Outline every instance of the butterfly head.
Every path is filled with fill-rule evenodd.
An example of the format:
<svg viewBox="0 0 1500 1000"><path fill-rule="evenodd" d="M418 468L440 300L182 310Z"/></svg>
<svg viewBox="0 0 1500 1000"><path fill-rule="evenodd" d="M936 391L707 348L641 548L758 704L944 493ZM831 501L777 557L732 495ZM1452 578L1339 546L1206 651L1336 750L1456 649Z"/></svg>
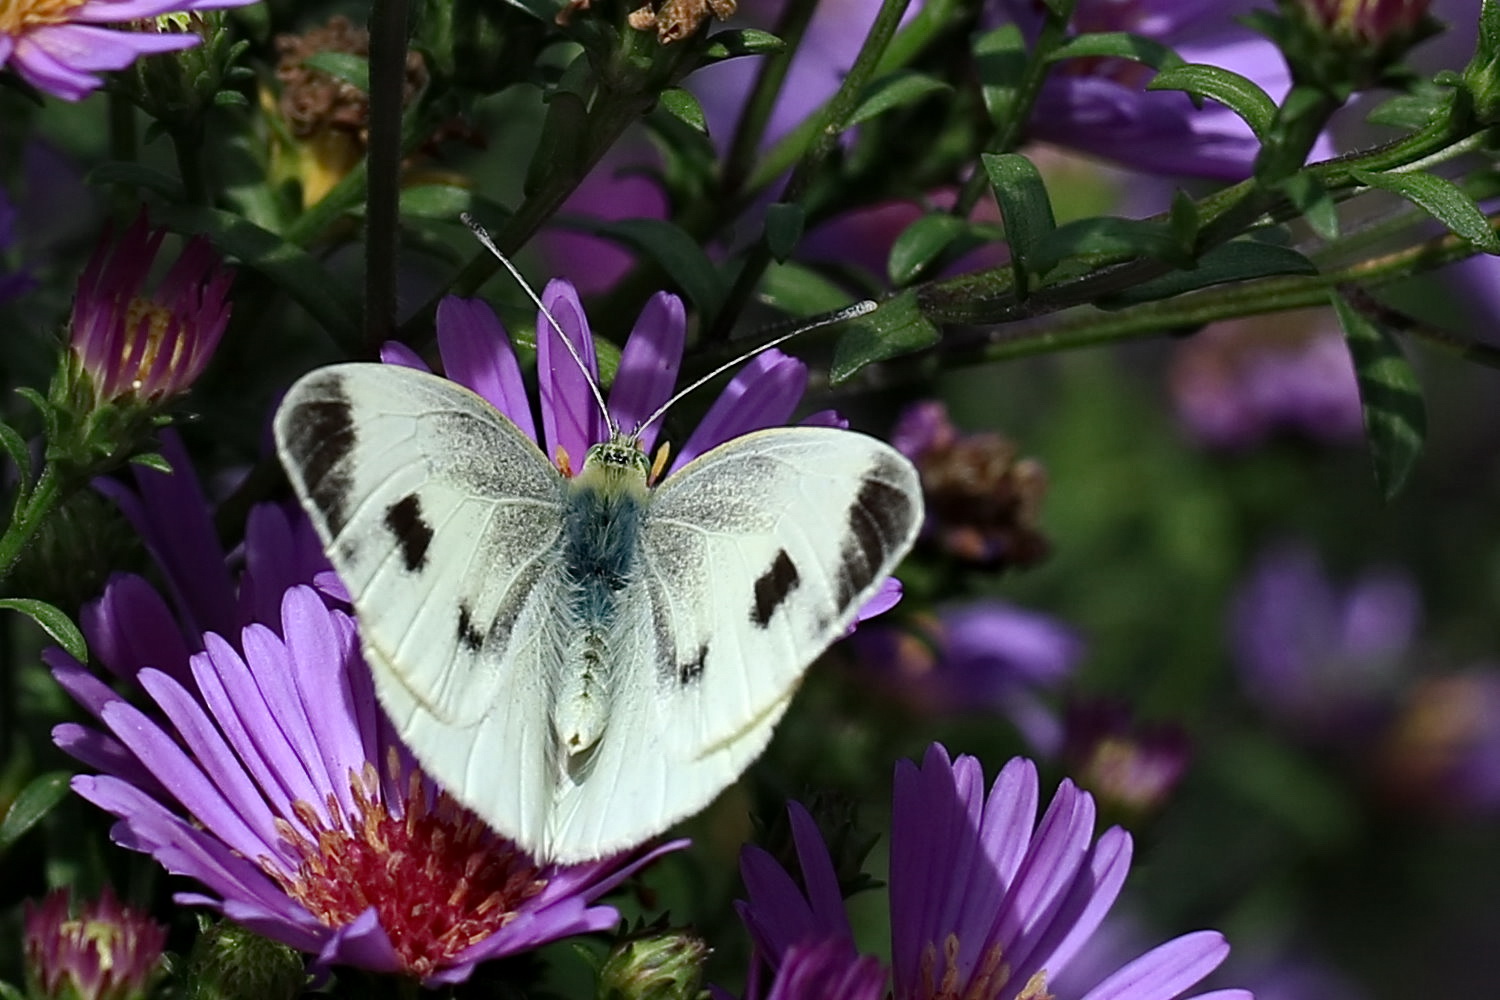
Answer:
<svg viewBox="0 0 1500 1000"><path fill-rule="evenodd" d="M589 447L583 466L575 480L580 484L603 489L622 488L645 490L651 471L651 459L641 448L638 438L617 432L608 440Z"/></svg>

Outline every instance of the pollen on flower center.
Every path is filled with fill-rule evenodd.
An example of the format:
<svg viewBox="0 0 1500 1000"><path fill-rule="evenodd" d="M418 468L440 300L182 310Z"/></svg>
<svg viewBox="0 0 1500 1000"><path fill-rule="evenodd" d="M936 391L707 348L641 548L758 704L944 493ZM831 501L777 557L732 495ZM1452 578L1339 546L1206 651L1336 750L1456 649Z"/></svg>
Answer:
<svg viewBox="0 0 1500 1000"><path fill-rule="evenodd" d="M132 333L126 337L120 363L125 366L129 387L140 390L146 376L154 369L161 349L177 319L172 309L148 299L138 297L131 300L127 308L125 321L126 329ZM186 340L182 337L172 337L170 342L172 355L167 361L169 368L176 367L186 348Z"/></svg>
<svg viewBox="0 0 1500 1000"><path fill-rule="evenodd" d="M511 920L520 906L546 886L534 861L443 792L431 803L420 772L413 770L408 780L403 814L394 814L381 799L376 768L368 762L362 775L350 775L356 815L346 816L332 795L325 805L329 823L306 801L295 804L296 817L317 836L311 840L285 820L278 820L278 831L299 860L290 875L269 858L260 860L263 868L325 925L346 926L372 905L407 973L424 978L471 945L481 942Z"/></svg>
<svg viewBox="0 0 1500 1000"><path fill-rule="evenodd" d="M918 995L923 1000L998 1000L1011 979L1011 966L1003 960L1000 945L995 943L985 952L980 961L968 974L966 982L960 963L961 946L957 934L949 934L943 943L942 965L940 970L936 943L930 942L923 948ZM1046 970L1039 970L1019 993L1015 994L1014 1000L1052 1000L1045 987Z"/></svg>
<svg viewBox="0 0 1500 1000"><path fill-rule="evenodd" d="M0 34L16 36L26 29L45 25L66 23L69 19L69 14L88 0L0 0Z"/></svg>

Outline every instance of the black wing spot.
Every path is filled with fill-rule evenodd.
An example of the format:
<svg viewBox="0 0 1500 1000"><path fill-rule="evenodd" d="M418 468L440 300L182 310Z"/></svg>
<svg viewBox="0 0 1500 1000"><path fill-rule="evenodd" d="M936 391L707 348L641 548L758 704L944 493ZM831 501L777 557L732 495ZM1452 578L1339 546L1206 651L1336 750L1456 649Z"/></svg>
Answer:
<svg viewBox="0 0 1500 1000"><path fill-rule="evenodd" d="M466 603L460 603L457 627L457 636L461 645L472 652L479 652L483 645L484 638L474 626L470 607Z"/></svg>
<svg viewBox="0 0 1500 1000"><path fill-rule="evenodd" d="M413 573L425 565L427 552L433 537L433 529L423 516L420 500L416 494L410 494L387 509L384 519L385 524L400 545L406 570Z"/></svg>
<svg viewBox="0 0 1500 1000"><path fill-rule="evenodd" d="M841 563L836 601L841 610L846 609L879 575L888 556L893 542L904 537L913 513L907 494L898 488L872 476L865 479L855 500L849 509L845 536L841 549Z"/></svg>
<svg viewBox="0 0 1500 1000"><path fill-rule="evenodd" d="M300 405L295 412L295 421L287 440L288 450L300 474L308 495L323 517L330 535L338 535L347 522L347 514L353 482L345 460L356 446L358 438L353 418L351 404L338 378L330 378L316 387L326 398Z"/></svg>
<svg viewBox="0 0 1500 1000"><path fill-rule="evenodd" d="M678 664L677 673L677 680L680 686L686 687L699 681L702 676L709 646L705 643L698 648L695 658Z"/></svg>
<svg viewBox="0 0 1500 1000"><path fill-rule="evenodd" d="M766 628L775 612L800 584L800 577L796 567L785 550L780 549L770 568L756 580L754 587L754 607L751 614L752 621L760 628Z"/></svg>

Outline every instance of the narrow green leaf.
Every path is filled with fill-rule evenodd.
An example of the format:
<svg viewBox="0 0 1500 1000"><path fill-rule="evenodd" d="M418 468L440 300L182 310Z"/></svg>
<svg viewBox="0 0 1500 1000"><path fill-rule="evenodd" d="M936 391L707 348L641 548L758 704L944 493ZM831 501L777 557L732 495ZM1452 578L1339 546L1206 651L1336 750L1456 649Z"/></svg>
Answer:
<svg viewBox="0 0 1500 1000"><path fill-rule="evenodd" d="M1028 45L1018 26L1012 23L982 34L976 41L973 52L983 102L992 120L998 125L1003 124L1015 102L1021 82L1025 74L1028 57Z"/></svg>
<svg viewBox="0 0 1500 1000"><path fill-rule="evenodd" d="M213 95L212 103L217 107L228 107L243 108L249 106L249 102L241 93L231 90L220 90Z"/></svg>
<svg viewBox="0 0 1500 1000"><path fill-rule="evenodd" d="M1075 221L1056 229L1038 244L1033 252L1033 266L1038 274L1045 274L1067 258L1098 258L1092 263L1139 258L1156 259L1180 268L1190 268L1193 263L1191 256L1185 254L1168 226L1159 222L1111 217L1095 217Z"/></svg>
<svg viewBox="0 0 1500 1000"><path fill-rule="evenodd" d="M1168 298L1217 284L1280 275L1297 274L1308 275L1317 274L1317 267L1302 254L1288 247L1248 240L1236 240L1216 247L1204 254L1192 269L1179 270L1128 289L1096 304L1104 308L1115 308Z"/></svg>
<svg viewBox="0 0 1500 1000"><path fill-rule="evenodd" d="M93 168L87 175L86 182L93 187L120 186L156 193L171 202L180 202L186 199L181 182L177 177L140 163L117 161L110 161Z"/></svg>
<svg viewBox="0 0 1500 1000"><path fill-rule="evenodd" d="M1197 203L1183 190L1177 189L1174 193L1168 216L1168 224L1170 232L1185 254L1192 254L1200 226L1200 218Z"/></svg>
<svg viewBox="0 0 1500 1000"><path fill-rule="evenodd" d="M705 114L696 96L682 88L668 88L660 94L659 99L663 108L674 117L688 125L700 133L707 134L708 128Z"/></svg>
<svg viewBox="0 0 1500 1000"><path fill-rule="evenodd" d="M1422 450L1426 428L1424 403L1416 377L1393 335L1350 304L1342 295L1333 294L1332 301L1343 329L1356 372L1367 437L1371 451L1377 483L1386 499L1394 497L1406 481Z"/></svg>
<svg viewBox="0 0 1500 1000"><path fill-rule="evenodd" d="M1456 185L1447 180L1426 172L1388 173L1354 170L1352 176L1366 185L1395 193L1423 209L1455 233L1486 253L1500 255L1500 238L1491 227L1488 219L1476 203Z"/></svg>
<svg viewBox="0 0 1500 1000"><path fill-rule="evenodd" d="M0 981L0 1000L26 1000L25 995L18 988L7 982Z"/></svg>
<svg viewBox="0 0 1500 1000"><path fill-rule="evenodd" d="M1340 227L1336 203L1315 175L1306 171L1291 175L1283 184L1282 189L1292 203L1305 218L1309 225L1317 235L1331 242L1339 237Z"/></svg>
<svg viewBox="0 0 1500 1000"><path fill-rule="evenodd" d="M24 484L30 484L33 474L30 450L25 440L15 429L0 421L0 444L15 464L19 473L19 481Z"/></svg>
<svg viewBox="0 0 1500 1000"><path fill-rule="evenodd" d="M1449 112L1453 96L1452 89L1419 84L1413 92L1399 94L1380 103L1365 117L1369 123L1413 131L1417 131Z"/></svg>
<svg viewBox="0 0 1500 1000"><path fill-rule="evenodd" d="M602 220L565 220L571 227L618 241L640 251L662 267L704 316L714 316L722 303L725 292L725 284L718 270L697 241L679 227L665 220L640 218L614 221Z"/></svg>
<svg viewBox="0 0 1500 1000"><path fill-rule="evenodd" d="M1500 0L1483 0L1479 20L1479 54L1483 56L1500 57Z"/></svg>
<svg viewBox="0 0 1500 1000"><path fill-rule="evenodd" d="M35 389L28 386L22 386L15 389L16 394L26 400L36 409L44 424L44 438L49 441L58 439L59 423L58 413L47 398Z"/></svg>
<svg viewBox="0 0 1500 1000"><path fill-rule="evenodd" d="M786 261L792 254L802 235L805 223L805 212L799 204L777 202L767 207L765 230L767 245L774 260L779 263Z"/></svg>
<svg viewBox="0 0 1500 1000"><path fill-rule="evenodd" d="M983 154L982 161L999 204L1012 257L1016 295L1023 299L1027 293L1028 272L1035 268L1039 274L1046 270L1035 263L1034 258L1038 247L1055 232L1056 224L1048 194L1039 172L1029 159L1019 154Z"/></svg>
<svg viewBox="0 0 1500 1000"><path fill-rule="evenodd" d="M771 33L755 29L732 29L715 33L707 39L701 58L704 64L745 56L766 55L782 51L786 46L782 39Z"/></svg>
<svg viewBox="0 0 1500 1000"><path fill-rule="evenodd" d="M559 12L564 9L564 4L551 0L503 0L503 2L545 23L550 27L556 23L556 18Z"/></svg>
<svg viewBox="0 0 1500 1000"><path fill-rule="evenodd" d="M87 645L82 634L74 623L64 612L47 602L30 598L0 598L0 609L15 610L28 616L72 656L81 662L87 662Z"/></svg>
<svg viewBox="0 0 1500 1000"><path fill-rule="evenodd" d="M1134 61L1159 70L1165 70L1184 65L1184 60L1171 48L1151 38L1127 32L1099 32L1079 35L1068 40L1048 54L1048 62L1056 62L1076 58L1116 58Z"/></svg>
<svg viewBox="0 0 1500 1000"><path fill-rule="evenodd" d="M946 212L931 212L914 221L893 242L888 260L888 275L895 285L905 285L916 279L928 266L963 234L967 227L966 221Z"/></svg>
<svg viewBox="0 0 1500 1000"><path fill-rule="evenodd" d="M65 797L68 791L71 775L65 772L50 772L38 776L29 782L16 797L9 810L0 822L0 852L5 851L33 827Z"/></svg>
<svg viewBox="0 0 1500 1000"><path fill-rule="evenodd" d="M154 452L136 454L129 459L131 464L139 465L169 475L173 473L172 465L162 454Z"/></svg>
<svg viewBox="0 0 1500 1000"><path fill-rule="evenodd" d="M848 330L838 341L830 369L830 381L835 384L848 379L865 366L929 347L940 340L940 333L936 326L922 314L916 292L912 289L883 302L873 311L850 321Z"/></svg>
<svg viewBox="0 0 1500 1000"><path fill-rule="evenodd" d="M1156 75L1147 85L1148 90L1178 90L1187 92L1197 100L1212 99L1228 107L1247 123L1256 137L1264 141L1277 113L1277 105L1256 83L1244 76L1222 68L1204 64L1188 63L1166 69Z"/></svg>
<svg viewBox="0 0 1500 1000"><path fill-rule="evenodd" d="M544 124L527 171L523 191L529 195L543 188L553 176L561 173L571 176L581 174L582 140L588 129L588 115L586 102L581 95L566 90L556 90L547 101L547 111Z"/></svg>
<svg viewBox="0 0 1500 1000"><path fill-rule="evenodd" d="M810 316L834 311L848 304L849 291L817 271L795 261L768 266L761 288L762 298L766 305L780 312L794 316Z"/></svg>
<svg viewBox="0 0 1500 1000"><path fill-rule="evenodd" d="M929 75L909 70L899 70L871 82L862 94L860 102L851 115L850 124L854 125L871 119L892 109L916 102L923 98L935 93L952 91L952 86Z"/></svg>
<svg viewBox="0 0 1500 1000"><path fill-rule="evenodd" d="M345 52L325 50L311 54L302 61L304 65L350 84L363 93L369 93L369 64L367 58Z"/></svg>

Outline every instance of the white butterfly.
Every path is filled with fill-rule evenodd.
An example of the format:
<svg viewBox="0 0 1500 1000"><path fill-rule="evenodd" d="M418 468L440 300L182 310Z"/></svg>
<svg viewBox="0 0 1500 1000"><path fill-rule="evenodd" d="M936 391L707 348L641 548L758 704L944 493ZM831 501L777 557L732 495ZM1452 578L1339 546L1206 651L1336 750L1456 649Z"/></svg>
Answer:
<svg viewBox="0 0 1500 1000"><path fill-rule="evenodd" d="M379 699L422 767L460 801L539 860L572 864L631 848L705 806L761 753L809 663L840 635L912 545L923 517L918 473L899 452L867 435L826 427L783 427L754 432L709 450L652 488L648 460L632 438L619 434L592 449L577 476L567 479L512 422L467 388L422 371L384 364L344 364L315 370L293 385L275 418L280 459L354 603Z"/></svg>

